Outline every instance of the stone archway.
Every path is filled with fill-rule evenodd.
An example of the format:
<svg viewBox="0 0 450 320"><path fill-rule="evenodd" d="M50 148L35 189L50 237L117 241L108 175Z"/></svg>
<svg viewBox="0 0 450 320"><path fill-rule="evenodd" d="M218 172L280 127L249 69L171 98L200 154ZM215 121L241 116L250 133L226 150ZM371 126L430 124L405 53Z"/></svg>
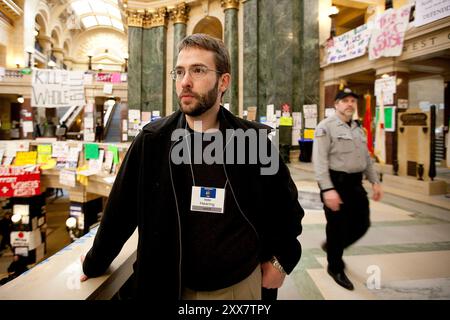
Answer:
<svg viewBox="0 0 450 320"><path fill-rule="evenodd" d="M221 23L219 19L215 17L211 16L207 16L198 22L194 28L193 33L202 33L207 34L216 38L223 40L223 28Z"/></svg>

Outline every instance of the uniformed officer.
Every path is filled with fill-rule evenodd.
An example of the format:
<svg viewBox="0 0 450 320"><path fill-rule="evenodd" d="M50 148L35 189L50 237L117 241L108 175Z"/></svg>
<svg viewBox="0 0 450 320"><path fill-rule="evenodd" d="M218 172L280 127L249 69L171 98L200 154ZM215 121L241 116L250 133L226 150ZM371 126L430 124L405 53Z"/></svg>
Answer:
<svg viewBox="0 0 450 320"><path fill-rule="evenodd" d="M327 253L328 266L327 271L339 285L349 290L353 290L353 285L344 272L345 265L342 258L343 250L355 242L363 236L370 226L369 211L369 203L366 192L362 185L363 173L373 185L373 198L376 202L382 198L382 191L379 180L368 151L366 135L357 121L353 121L352 117L356 109L358 96L350 88L345 88L337 93L335 100L336 113L332 116L321 121L316 128L313 149L313 162L316 176L321 192L321 196L327 221L326 230L327 241L321 246Z"/></svg>

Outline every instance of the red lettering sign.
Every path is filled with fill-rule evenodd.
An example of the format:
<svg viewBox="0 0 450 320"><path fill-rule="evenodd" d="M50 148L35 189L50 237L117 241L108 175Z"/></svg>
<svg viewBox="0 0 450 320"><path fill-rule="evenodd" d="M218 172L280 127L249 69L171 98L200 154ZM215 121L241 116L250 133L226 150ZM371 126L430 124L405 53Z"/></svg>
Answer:
<svg viewBox="0 0 450 320"><path fill-rule="evenodd" d="M25 197L37 195L41 194L40 187L40 170L38 166L25 166L23 167L0 167L0 197Z"/></svg>

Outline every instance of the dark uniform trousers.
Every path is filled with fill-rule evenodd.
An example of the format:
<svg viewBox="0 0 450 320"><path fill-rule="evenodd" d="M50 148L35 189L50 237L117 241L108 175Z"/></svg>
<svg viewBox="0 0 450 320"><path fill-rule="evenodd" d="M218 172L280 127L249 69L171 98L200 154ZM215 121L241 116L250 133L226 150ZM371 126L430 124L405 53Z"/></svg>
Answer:
<svg viewBox="0 0 450 320"><path fill-rule="evenodd" d="M325 213L327 221L326 230L327 241L326 248L327 252L328 268L334 272L339 272L343 270L345 265L342 259L343 254L343 250L361 238L366 232L370 226L369 207L369 201L367 197L367 193L362 185L362 173L348 173L330 170L330 177L336 190L344 203L340 205L340 210L336 212L324 206ZM321 198L323 202L322 193Z"/></svg>

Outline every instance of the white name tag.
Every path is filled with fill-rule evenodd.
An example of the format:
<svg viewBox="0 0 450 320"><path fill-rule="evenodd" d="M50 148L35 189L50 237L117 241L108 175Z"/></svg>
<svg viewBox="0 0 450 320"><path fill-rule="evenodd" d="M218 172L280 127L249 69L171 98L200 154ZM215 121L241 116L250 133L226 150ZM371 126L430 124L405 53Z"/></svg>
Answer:
<svg viewBox="0 0 450 320"><path fill-rule="evenodd" d="M216 213L224 213L225 188L217 188L192 186L191 207L191 211L209 212Z"/></svg>

